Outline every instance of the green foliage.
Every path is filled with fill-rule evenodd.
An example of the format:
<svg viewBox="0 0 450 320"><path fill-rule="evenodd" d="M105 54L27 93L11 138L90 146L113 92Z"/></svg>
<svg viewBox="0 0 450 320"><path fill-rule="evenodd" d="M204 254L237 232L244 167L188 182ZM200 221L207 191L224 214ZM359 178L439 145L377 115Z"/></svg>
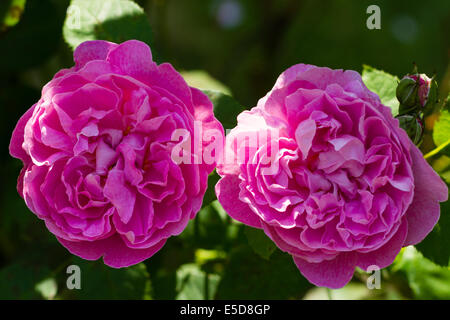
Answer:
<svg viewBox="0 0 450 320"><path fill-rule="evenodd" d="M276 245L273 242L262 230L249 227L245 227L245 233L247 237L249 245L253 248L254 251L264 259L268 260L272 254L276 249Z"/></svg>
<svg viewBox="0 0 450 320"><path fill-rule="evenodd" d="M433 138L434 142L438 148L436 149L437 153L441 153L445 155L450 156L450 110L448 106L442 109L439 119L435 122L433 133ZM450 93L447 99L450 100ZM447 101L447 105L450 103Z"/></svg>
<svg viewBox="0 0 450 320"><path fill-rule="evenodd" d="M59 298L72 299L149 299L151 296L151 291L150 279L145 265L142 263L132 266L126 268L116 269L104 265L102 261L88 261L74 257L72 263L80 267L81 273L81 289L64 290Z"/></svg>
<svg viewBox="0 0 450 320"><path fill-rule="evenodd" d="M191 86L197 88L201 90L206 90L217 91L227 95L231 95L230 89L220 82L212 77L206 72L202 70L193 70L189 71L182 71L181 74L187 83Z"/></svg>
<svg viewBox="0 0 450 320"><path fill-rule="evenodd" d="M173 300L176 296L176 271L161 267L156 270L151 276L153 295L154 299Z"/></svg>
<svg viewBox="0 0 450 320"><path fill-rule="evenodd" d="M56 280L53 278L46 278L40 282L35 285L35 290L41 294L43 298L49 300L53 300L55 297L57 293L58 287Z"/></svg>
<svg viewBox="0 0 450 320"><path fill-rule="evenodd" d="M438 223L433 230L423 241L416 245L416 247L424 256L432 261L437 264L443 266L449 266L450 260L450 249L444 245L444 248L442 244L450 244L450 201L441 204L441 214Z"/></svg>
<svg viewBox="0 0 450 320"><path fill-rule="evenodd" d="M11 162L0 168L0 173L4 184L3 188L3 192L0 196L0 251L6 256L13 257L23 250L19 248L33 248L38 245L38 250L43 250L48 244L57 241L48 231L40 219L30 212L23 200L18 194L15 185L21 164L18 160ZM28 256L29 261L32 258Z"/></svg>
<svg viewBox="0 0 450 320"><path fill-rule="evenodd" d="M148 18L142 9L135 2L127 0L111 0L107 1L101 0L72 0L67 12L67 16L64 25L63 32L66 42L74 49L81 43L88 40L95 40L99 39L119 43L127 40L134 39L140 40L150 45L152 42L152 34Z"/></svg>
<svg viewBox="0 0 450 320"><path fill-rule="evenodd" d="M225 130L234 128L237 123L237 117L244 109L237 101L230 96L226 94L217 91L207 90L202 91L209 97L213 104L214 108L214 114L217 119L221 122Z"/></svg>
<svg viewBox="0 0 450 320"><path fill-rule="evenodd" d="M312 285L300 274L293 261L291 256L278 250L272 254L269 260L264 260L258 255L254 253L252 249L245 245L232 249L229 255L229 260L225 267L224 274L218 288L217 294L217 298L222 299L296 299L301 298L304 294Z"/></svg>
<svg viewBox="0 0 450 320"><path fill-rule="evenodd" d="M363 68L362 77L363 81L368 88L379 96L383 104L391 108L392 115L395 116L398 114L399 103L396 97L396 89L399 79L395 76L389 74L383 71L374 68L364 64Z"/></svg>
<svg viewBox="0 0 450 320"><path fill-rule="evenodd" d="M212 299L215 295L220 278L217 274L209 274L201 270L197 264L184 264L177 271L177 283L176 287L177 293L176 299L182 300L189 299L197 300Z"/></svg>
<svg viewBox="0 0 450 320"><path fill-rule="evenodd" d="M200 212L198 212L196 218L190 221L187 227L180 236L183 239L201 247L206 249L225 248L229 246L231 242L235 239L238 226L232 222L218 201L215 200L208 205L202 208Z"/></svg>
<svg viewBox="0 0 450 320"><path fill-rule="evenodd" d="M188 70L181 73L189 85L204 91L214 103L214 112L226 130L235 127L237 115L257 102L272 86L277 76L290 65L302 63L356 70L364 63L380 66L400 75L415 61L427 72L437 69L437 80L443 80L447 61L442 58L448 50L444 25L450 2L434 7L423 1L410 1L406 11L394 1L383 1L383 29L376 31L354 27L365 25L367 3L355 1L355 6L342 6L341 0L333 0L323 4L312 0L267 1L263 6L257 1L237 1L243 18L232 26L224 26L221 22L223 1L207 0L173 1L127 0L1 0L0 5L0 76L1 136L0 174L3 183L0 188L0 299L258 299L415 299L448 299L450 281L448 268L450 235L449 203L442 204L440 222L424 241L416 246L420 253L411 248L404 249L392 267L382 270L382 290L368 290L365 283L368 274L358 269L350 284L338 291L313 287L300 273L289 255L280 251L263 231L245 226L232 220L217 201L213 188L220 177L215 172L210 175L202 209L179 236L168 239L164 248L143 263L123 269L111 269L100 261L85 261L71 255L46 228L44 223L31 213L14 188L21 165L19 161L10 157L7 150L12 131L20 116L39 99L41 89L59 69L71 67L73 63L71 50L84 40L100 39L118 42L136 38L151 45L154 56L157 49L178 70ZM395 90L398 78L365 65L362 76L367 86L379 95L383 103L391 108L394 115L398 112ZM395 30L402 27L400 16L410 18L421 28L414 41L406 43L396 39ZM448 107L435 127L434 142L443 147L450 136ZM81 269L81 290L67 290L67 265L78 264ZM424 149L431 149L431 132L425 131ZM450 168L448 158L442 157L432 163L447 159L441 171ZM409 33L403 28L402 35Z"/></svg>
<svg viewBox="0 0 450 320"><path fill-rule="evenodd" d="M26 2L24 13L19 23L5 33L1 34L0 49L2 56L0 60L0 73L9 72L18 72L44 63L58 48L64 15L59 6L65 2L62 0L58 5L50 0L42 0L40 1L32 0Z"/></svg>
<svg viewBox="0 0 450 320"><path fill-rule="evenodd" d="M403 249L401 253L394 262L393 270L400 270L405 273L409 284L414 294L416 299L450 299L450 268L436 265L432 262L424 257L413 247L408 247Z"/></svg>
<svg viewBox="0 0 450 320"><path fill-rule="evenodd" d="M217 174L215 170L209 175L208 180L208 186L202 202L202 207L204 207L208 205L212 202L217 199L215 192L215 186L221 177Z"/></svg>
<svg viewBox="0 0 450 320"><path fill-rule="evenodd" d="M25 5L27 0L9 0L7 1L3 1L0 5L0 31L3 31L11 27L12 27L18 23L24 10Z"/></svg>
<svg viewBox="0 0 450 320"><path fill-rule="evenodd" d="M0 299L40 299L44 298L37 285L40 282L50 275L50 271L47 266L34 263L24 259L1 269L0 270Z"/></svg>

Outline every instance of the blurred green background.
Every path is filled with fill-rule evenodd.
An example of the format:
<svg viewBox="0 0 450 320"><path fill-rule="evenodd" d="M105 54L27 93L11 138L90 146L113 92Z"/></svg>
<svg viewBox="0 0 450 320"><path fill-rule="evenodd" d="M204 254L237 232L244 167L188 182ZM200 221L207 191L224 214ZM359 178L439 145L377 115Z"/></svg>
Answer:
<svg viewBox="0 0 450 320"><path fill-rule="evenodd" d="M450 273L448 259L439 265L425 258L412 247L403 250L393 265L382 271L381 290L369 290L366 286L367 273L358 270L351 283L339 291L313 287L301 276L288 255L281 252L259 232L232 221L209 193L205 206L181 236L169 239L165 247L150 259L136 266L119 270L111 269L98 262L83 261L69 254L46 229L43 223L29 211L16 191L16 180L21 167L20 161L10 158L8 151L10 136L19 117L39 99L42 86L60 69L73 66L72 51L63 36L63 26L70 0L2 0L0 4L0 124L1 140L0 169L2 182L0 186L0 299L149 299L367 299L450 299ZM427 1L293 0L142 0L137 2L144 10L152 31L151 37L143 30L135 30L138 36L147 39L158 62L170 61L177 70L202 70L218 81L243 106L250 108L272 87L278 75L290 65L302 63L361 71L363 63L401 77L411 71L413 61L428 75L435 73L443 95L450 90L450 1L438 0ZM82 272L82 290L68 290L66 286L66 267L71 264L80 265ZM381 30L370 30L366 28L367 7L373 3L381 7ZM112 25L98 32L124 41L128 38ZM423 146L424 151L434 148L428 135ZM426 125L431 129L436 115L432 115ZM185 73L196 78L199 73ZM202 82L210 82L203 74ZM450 215L448 206L442 210Z"/></svg>

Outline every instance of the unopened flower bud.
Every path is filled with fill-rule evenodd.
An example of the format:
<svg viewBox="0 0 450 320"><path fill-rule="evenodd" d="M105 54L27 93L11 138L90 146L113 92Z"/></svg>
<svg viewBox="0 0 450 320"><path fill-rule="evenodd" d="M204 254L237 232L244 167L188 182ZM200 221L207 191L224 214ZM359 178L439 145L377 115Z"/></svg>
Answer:
<svg viewBox="0 0 450 320"><path fill-rule="evenodd" d="M403 109L410 109L415 107L417 103L418 97L418 91L419 87L416 79L411 76L407 75L400 81L397 87L396 92L397 99L399 100L400 104Z"/></svg>
<svg viewBox="0 0 450 320"><path fill-rule="evenodd" d="M425 108L436 103L437 97L437 84L433 78L429 78L426 74L415 73L415 74L406 75L399 83L396 92L397 99L399 100L400 104L399 110L401 114L409 113L415 111L421 111Z"/></svg>
<svg viewBox="0 0 450 320"><path fill-rule="evenodd" d="M423 132L424 130L422 121L417 117L410 115L402 115L397 117L398 118L400 127L404 129L410 138L412 142L416 145L420 145L422 141L423 137Z"/></svg>

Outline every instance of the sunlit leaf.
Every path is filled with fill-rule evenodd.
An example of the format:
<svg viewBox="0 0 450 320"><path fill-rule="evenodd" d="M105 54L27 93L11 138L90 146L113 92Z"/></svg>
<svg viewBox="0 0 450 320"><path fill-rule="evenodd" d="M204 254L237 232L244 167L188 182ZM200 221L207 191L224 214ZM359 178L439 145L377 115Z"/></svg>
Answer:
<svg viewBox="0 0 450 320"><path fill-rule="evenodd" d="M396 97L396 90L399 80L397 77L383 71L374 68L364 64L363 68L362 77L363 81L368 88L379 96L383 104L391 108L392 115L395 116L398 114L399 103Z"/></svg>
<svg viewBox="0 0 450 320"><path fill-rule="evenodd" d="M423 257L421 253L417 251L414 247L411 246L403 249L401 254L397 258L394 263L393 270L404 272L406 274L409 284L417 299L450 299L450 268L438 266L429 260Z"/></svg>
<svg viewBox="0 0 450 320"><path fill-rule="evenodd" d="M195 264L187 264L180 267L177 271L177 285L176 289L178 293L175 299L182 300L195 300L212 299L215 295L220 278L217 274L210 274L203 271Z"/></svg>
<svg viewBox="0 0 450 320"><path fill-rule="evenodd" d="M25 7L26 0L4 0L0 5L0 32L14 26L19 22Z"/></svg>
<svg viewBox="0 0 450 320"><path fill-rule="evenodd" d="M256 228L246 227L245 229L245 233L248 239L249 244L255 252L265 259L268 260L273 252L276 250L276 247L272 240L261 230Z"/></svg>
<svg viewBox="0 0 450 320"><path fill-rule="evenodd" d="M448 107L444 107L440 115L438 120L434 123L433 138L434 142L438 148L433 152L433 155L440 153L445 155L450 156L450 110ZM448 98L448 101L450 100L450 93Z"/></svg>
<svg viewBox="0 0 450 320"><path fill-rule="evenodd" d="M72 0L71 4L68 8L63 30L63 34L66 41L73 49L83 42L89 40L106 40L118 43L132 39L140 40L150 45L152 41L152 34L150 24L148 18L142 9L135 2L127 0L111 0L107 1L101 0Z"/></svg>
<svg viewBox="0 0 450 320"><path fill-rule="evenodd" d="M219 81L215 79L205 71L201 70L192 70L190 71L182 71L181 74L185 80L189 85L189 86L197 88L201 90L208 90L221 92L231 96L231 90Z"/></svg>
<svg viewBox="0 0 450 320"><path fill-rule="evenodd" d="M53 278L46 278L40 282L35 285L35 290L41 294L44 298L50 300L54 298L57 292L57 284L55 279Z"/></svg>

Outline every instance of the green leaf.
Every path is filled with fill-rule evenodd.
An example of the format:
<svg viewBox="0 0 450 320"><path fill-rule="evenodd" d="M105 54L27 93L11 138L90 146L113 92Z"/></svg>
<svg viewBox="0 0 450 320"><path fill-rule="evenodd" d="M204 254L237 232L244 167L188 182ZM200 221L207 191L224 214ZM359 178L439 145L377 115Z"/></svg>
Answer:
<svg viewBox="0 0 450 320"><path fill-rule="evenodd" d="M175 299L176 293L175 286L176 288L176 272L172 270L167 270L163 267L156 269L156 272L151 272L152 288L152 295L153 299L158 300L171 300Z"/></svg>
<svg viewBox="0 0 450 320"><path fill-rule="evenodd" d="M176 299L181 300L202 300L214 298L220 278L220 276L216 274L210 274L203 271L195 264L184 264L177 271L177 287L176 285L177 294Z"/></svg>
<svg viewBox="0 0 450 320"><path fill-rule="evenodd" d="M215 79L206 72L202 70L192 70L190 71L184 71L180 72L180 73L188 84L189 86L197 88L201 90L208 90L217 91L231 96L231 90L219 81Z"/></svg>
<svg viewBox="0 0 450 320"><path fill-rule="evenodd" d="M241 112L245 110L236 100L230 96L223 93L217 91L207 90L202 90L209 97L213 104L214 108L214 114L217 119L221 122L225 130L234 128L237 123L237 117Z"/></svg>
<svg viewBox="0 0 450 320"><path fill-rule="evenodd" d="M376 93L380 98L382 103L386 106L390 107L393 116L398 115L399 103L396 97L396 89L399 81L398 77L392 75L380 70L374 68L364 64L363 68L362 77L363 81L368 88L370 90Z"/></svg>
<svg viewBox="0 0 450 320"><path fill-rule="evenodd" d="M59 6L52 1L48 0L42 0L38 1L30 1L26 2L24 13L20 21L15 27L10 29L2 35L0 43L0 52L2 52L2 59L0 59L0 74L7 72L11 72L15 74L29 68L42 65L47 59L58 51L58 47L60 43L60 34L64 18Z"/></svg>
<svg viewBox="0 0 450 320"><path fill-rule="evenodd" d="M244 231L247 237L249 244L257 254L264 258L264 259L269 260L270 256L276 250L276 246L273 242L262 230L250 227L246 227Z"/></svg>
<svg viewBox="0 0 450 320"><path fill-rule="evenodd" d="M0 5L0 31L3 31L15 25L19 22L25 6L27 0L9 0L3 1Z"/></svg>
<svg viewBox="0 0 450 320"><path fill-rule="evenodd" d="M202 208L208 206L209 204L217 199L215 192L215 186L221 177L217 174L215 170L209 175L208 180L208 186L204 196L202 204Z"/></svg>
<svg viewBox="0 0 450 320"><path fill-rule="evenodd" d="M62 283L59 277L63 277L65 282L66 276L65 272L61 272L72 259L68 254L66 249L59 244L53 236L54 241L50 242L36 237L34 243L21 247L20 254L15 256L11 259L12 263L0 269L0 299L53 299L58 291L58 284Z"/></svg>
<svg viewBox="0 0 450 320"><path fill-rule="evenodd" d="M397 271L401 271L406 274L408 281L416 299L450 299L450 268L438 266L429 260L423 257L421 253L417 251L414 247L410 246L411 247L404 248L401 253L396 259L392 267L392 270Z"/></svg>
<svg viewBox="0 0 450 320"><path fill-rule="evenodd" d="M57 292L57 284L55 279L53 278L47 278L36 284L35 289L37 291L46 299L51 300L54 298Z"/></svg>
<svg viewBox="0 0 450 320"><path fill-rule="evenodd" d="M20 160L12 159L2 164L0 171L2 177L4 185L0 199L0 250L3 257L8 257L18 253L24 254L24 248L44 250L44 244L46 247L50 243L55 243L58 248L61 247L53 235L47 229L44 222L32 213L18 193L16 187L17 181L17 177L23 165ZM21 93L17 90L18 98L20 102L20 94L25 94L25 90ZM49 248L45 248L47 254L49 254ZM48 255L44 258L48 263ZM32 258L28 254L28 259ZM0 105L2 100L0 96ZM42 253L39 258L42 259Z"/></svg>
<svg viewBox="0 0 450 320"><path fill-rule="evenodd" d="M197 249L195 252L195 261L197 265L202 266L203 266L211 262L223 260L226 256L226 253L223 251L217 250Z"/></svg>
<svg viewBox="0 0 450 320"><path fill-rule="evenodd" d="M222 248L227 245L227 243L233 235L233 232L236 225L229 223L229 218L217 200L215 200L200 210L195 218L189 222L187 227L180 236L183 239L202 248L207 249Z"/></svg>
<svg viewBox="0 0 450 320"><path fill-rule="evenodd" d="M434 142L438 148L429 153L434 156L439 153L446 154L444 155L450 156L450 110L445 107L441 112L439 119L434 123L433 138ZM450 99L450 93L447 99Z"/></svg>
<svg viewBox="0 0 450 320"><path fill-rule="evenodd" d="M88 261L77 258L73 258L73 264L79 266L81 271L81 289L66 290L61 298L84 299L146 299L150 298L151 285L149 276L145 264L141 263L127 268L115 269L104 265L102 261Z"/></svg>
<svg viewBox="0 0 450 320"><path fill-rule="evenodd" d="M127 0L72 0L67 12L66 20L64 24L63 33L66 42L74 49L81 43L88 40L107 40L113 42L120 43L132 39L140 40L150 45L152 41L152 34L150 24L148 18L142 9L135 2Z"/></svg>
<svg viewBox="0 0 450 320"><path fill-rule="evenodd" d="M448 246L450 243L450 201L441 204L441 214L438 223L433 230L423 241L416 245L416 248L427 258L439 265L445 266L449 266L450 260L450 250Z"/></svg>
<svg viewBox="0 0 450 320"><path fill-rule="evenodd" d="M286 253L277 250L273 253L268 261L255 254L252 249L245 244L232 250L230 254L229 261L225 266L225 270L217 290L217 299L300 299L312 286L300 273L295 265L291 256Z"/></svg>
<svg viewBox="0 0 450 320"><path fill-rule="evenodd" d="M42 291L37 287L37 284L48 277L51 273L51 272L47 265L40 264L35 259L28 259L20 259L13 264L12 264L0 269L0 299L43 299Z"/></svg>

